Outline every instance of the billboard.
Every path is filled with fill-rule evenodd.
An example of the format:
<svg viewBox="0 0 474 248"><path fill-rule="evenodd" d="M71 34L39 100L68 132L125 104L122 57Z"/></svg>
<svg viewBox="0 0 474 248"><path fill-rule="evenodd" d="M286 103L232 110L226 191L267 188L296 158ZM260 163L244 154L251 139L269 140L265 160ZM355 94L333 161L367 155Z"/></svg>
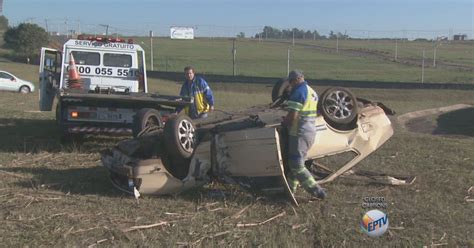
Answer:
<svg viewBox="0 0 474 248"><path fill-rule="evenodd" d="M170 35L171 39L194 39L194 28L192 27L186 27L172 26L170 29Z"/></svg>

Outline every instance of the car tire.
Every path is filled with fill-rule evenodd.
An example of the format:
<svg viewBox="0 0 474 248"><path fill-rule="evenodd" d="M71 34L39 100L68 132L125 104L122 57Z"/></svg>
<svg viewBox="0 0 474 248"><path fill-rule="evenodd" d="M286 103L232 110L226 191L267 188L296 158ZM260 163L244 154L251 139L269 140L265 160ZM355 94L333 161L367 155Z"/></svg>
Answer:
<svg viewBox="0 0 474 248"><path fill-rule="evenodd" d="M162 153L160 156L161 159L163 164L168 171L175 177L180 180L182 180L188 175L190 162L191 159L172 156L166 153Z"/></svg>
<svg viewBox="0 0 474 248"><path fill-rule="evenodd" d="M291 87L288 80L285 78L282 79L278 80L273 87L271 96L272 98L272 102L274 102L279 99L284 98L281 100L287 100L291 91Z"/></svg>
<svg viewBox="0 0 474 248"><path fill-rule="evenodd" d="M327 123L331 126L337 129L345 130L349 130L355 128L357 120L358 112L358 104L357 100L355 96L352 92L345 88L341 87L333 87L324 91L320 98L318 102L318 109L323 116Z"/></svg>
<svg viewBox="0 0 474 248"><path fill-rule="evenodd" d="M31 91L30 87L29 87L25 85L24 85L20 87L19 92L25 94L27 94L31 92Z"/></svg>
<svg viewBox="0 0 474 248"><path fill-rule="evenodd" d="M193 152L197 142L196 132L195 125L189 117L185 115L176 115L169 118L165 125L164 130L164 139L166 143L166 147L168 154L169 154L176 159L183 158L190 158Z"/></svg>
<svg viewBox="0 0 474 248"><path fill-rule="evenodd" d="M139 110L134 117L132 132L134 137L138 137L139 136L144 135L144 130L147 129L151 131L151 129L155 129L154 130L163 128L163 124L162 119L160 114L156 109L148 108L144 108L140 110Z"/></svg>

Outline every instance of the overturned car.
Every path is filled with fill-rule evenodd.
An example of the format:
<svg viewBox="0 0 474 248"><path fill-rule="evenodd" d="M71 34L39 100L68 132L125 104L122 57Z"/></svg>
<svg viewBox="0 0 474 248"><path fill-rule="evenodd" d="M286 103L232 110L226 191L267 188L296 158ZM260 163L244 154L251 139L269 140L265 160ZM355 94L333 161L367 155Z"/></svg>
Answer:
<svg viewBox="0 0 474 248"><path fill-rule="evenodd" d="M280 193L287 194L292 201L297 204L286 180L286 150L288 134L281 124L282 118L286 113L285 108L286 98L290 90L287 81L282 80L275 85L272 92L272 104L253 108L231 114L215 112L206 119L194 121L183 115L171 116L163 126L161 121L152 125L146 125L138 137L120 142L117 146L102 152L102 163L108 169L112 183L118 188L134 195L145 194L164 195L175 194L207 184L214 180L225 183L236 184L250 190L270 194ZM347 172L359 162L376 150L393 135L393 129L387 114L394 114L391 110L379 103L375 103L355 97L348 89L337 87L327 89L320 97L318 108L319 115L316 121L317 132L314 143L307 153L308 167L316 166L311 161L321 158L350 153L350 158L334 171L322 165L323 173L312 170L319 184L330 182ZM156 119L161 116L151 116Z"/></svg>

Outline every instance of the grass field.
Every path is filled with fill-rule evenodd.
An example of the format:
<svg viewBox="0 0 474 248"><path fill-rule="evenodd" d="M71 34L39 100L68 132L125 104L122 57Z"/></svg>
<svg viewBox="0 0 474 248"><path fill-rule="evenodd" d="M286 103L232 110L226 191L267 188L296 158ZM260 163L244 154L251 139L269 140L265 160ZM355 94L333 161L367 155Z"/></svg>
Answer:
<svg viewBox="0 0 474 248"><path fill-rule="evenodd" d="M339 40L339 49L349 49L371 51L384 54L392 58L395 58L395 52L397 49L397 57L400 59L416 59L421 60L423 50L425 50L425 57L428 62L427 66L431 66L433 61L434 53L434 49L436 46L436 58L439 62L443 62L455 64L474 66L474 58L473 41L460 42L452 41L435 41L437 42L430 41L380 40L372 40ZM303 42L306 44L315 44L329 48L337 48L336 40L319 40Z"/></svg>
<svg viewBox="0 0 474 248"><path fill-rule="evenodd" d="M59 145L53 112L37 112L38 93L28 95L0 92L0 234L0 244L5 247L14 246L100 246L199 246L203 247L252 246L272 247L276 246L359 247L416 247L436 245L474 247L474 223L472 216L474 204L464 201L468 188L474 185L474 133L472 127L474 112L473 108L432 118L427 121L443 126L446 136L410 132L404 129L393 119L395 134L383 147L360 163L357 168L380 172L418 176L413 186L395 187L367 184L346 179L339 179L325 186L329 193L327 200L308 202L308 195L300 190L296 195L302 203L297 209L284 198L267 198L243 192L238 188L216 184L188 193L172 197L141 197L139 201L116 190L108 181L106 169L101 166L99 150L115 145L120 138L88 137L81 144ZM402 90L352 89L358 96L382 102L401 114L417 110L463 103L474 105L474 92L449 90ZM216 108L225 111L239 109L269 102L270 85L224 84L210 82L216 96ZM378 238L371 238L362 233L359 224L365 211L361 206L364 197L385 196L390 224L389 232ZM36 67L0 62L0 67L16 73L21 77L36 82ZM151 80L149 89L166 94L175 94L180 86L177 82ZM252 227L237 227L237 224L258 223L279 216L268 223ZM129 231L131 226L162 224L148 229ZM319 92L323 89L315 86Z"/></svg>
<svg viewBox="0 0 474 248"><path fill-rule="evenodd" d="M474 83L474 42L443 44L437 48L437 55L438 67L432 67L433 47L432 42L417 42L411 41L399 42L398 62L393 61L394 45L386 41L378 41L348 40L340 41L340 52L336 53L335 40L297 41L294 47L287 41L261 41L245 39L236 41L236 75L283 77L287 72L287 55L290 48L290 68L299 68L306 72L307 77L317 79L372 81L421 82L421 63L422 49L426 50L424 82L449 83ZM210 39L204 38L193 40L171 40L167 38L154 38L154 69L162 71L182 71L183 67L192 63L200 72L207 73L232 75L233 71L232 62L232 41L228 39ZM141 44L149 55L149 39L137 37L136 43ZM460 67L442 67L442 64L455 64Z"/></svg>

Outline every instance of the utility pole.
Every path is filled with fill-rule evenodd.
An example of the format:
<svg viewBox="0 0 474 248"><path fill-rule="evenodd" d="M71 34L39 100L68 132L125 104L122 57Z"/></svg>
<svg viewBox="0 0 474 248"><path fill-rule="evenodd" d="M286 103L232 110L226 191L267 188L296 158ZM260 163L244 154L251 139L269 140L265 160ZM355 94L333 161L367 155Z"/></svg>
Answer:
<svg viewBox="0 0 474 248"><path fill-rule="evenodd" d="M441 42L437 44L435 42L434 46L433 61L433 67L436 67L436 61L437 49L438 45L441 45Z"/></svg>
<svg viewBox="0 0 474 248"><path fill-rule="evenodd" d="M68 28L68 20L69 19L65 18L65 22L66 30L65 28L66 32L66 37L67 39L69 35Z"/></svg>
<svg viewBox="0 0 474 248"><path fill-rule="evenodd" d="M149 31L150 39L150 67L152 71L154 70L153 61L154 60L153 55L153 31L151 30Z"/></svg>
<svg viewBox="0 0 474 248"><path fill-rule="evenodd" d="M49 33L48 24L48 19L45 19L45 24L46 32Z"/></svg>
<svg viewBox="0 0 474 248"><path fill-rule="evenodd" d="M236 50L235 43L236 39L234 38L232 38L233 46L232 52L233 58L233 76L237 75L236 74Z"/></svg>
<svg viewBox="0 0 474 248"><path fill-rule="evenodd" d="M425 51L423 48L422 57L422 73L421 82L424 83L424 66L425 62L424 64L425 56Z"/></svg>
<svg viewBox="0 0 474 248"><path fill-rule="evenodd" d="M100 24L98 25L106 28L106 36L108 39L108 33L109 25L107 24Z"/></svg>
<svg viewBox="0 0 474 248"><path fill-rule="evenodd" d="M336 36L336 52L339 53L339 32Z"/></svg>

